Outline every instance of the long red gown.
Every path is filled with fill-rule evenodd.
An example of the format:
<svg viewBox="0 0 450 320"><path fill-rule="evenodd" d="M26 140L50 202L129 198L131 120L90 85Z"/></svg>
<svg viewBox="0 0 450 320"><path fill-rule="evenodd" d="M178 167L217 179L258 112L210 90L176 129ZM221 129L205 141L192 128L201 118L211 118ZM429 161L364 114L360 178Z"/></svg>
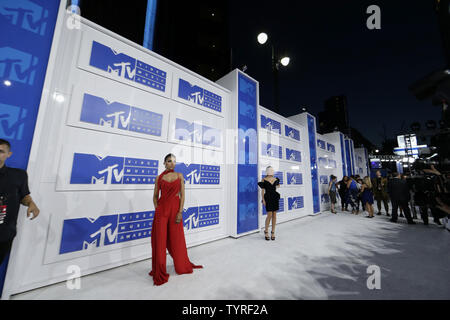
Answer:
<svg viewBox="0 0 450 320"><path fill-rule="evenodd" d="M153 279L155 285L162 285L168 281L169 275L166 271L166 247L173 260L176 273L179 274L192 273L194 268L202 268L202 266L198 266L191 263L188 257L182 221L176 225L175 220L179 210L180 200L179 195L181 184L180 177L170 183L161 178L172 170L165 170L158 178L158 185L161 191L161 196L158 200L152 227L151 235L152 253L152 270L149 274Z"/></svg>

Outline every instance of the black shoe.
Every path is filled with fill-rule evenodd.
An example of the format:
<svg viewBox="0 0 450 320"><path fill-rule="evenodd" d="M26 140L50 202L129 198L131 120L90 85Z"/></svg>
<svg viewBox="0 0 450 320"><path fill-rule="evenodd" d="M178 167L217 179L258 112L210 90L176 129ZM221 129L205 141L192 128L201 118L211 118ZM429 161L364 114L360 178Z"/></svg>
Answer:
<svg viewBox="0 0 450 320"><path fill-rule="evenodd" d="M270 239L268 235L268 232L266 231L264 231L265 235L265 240L270 241Z"/></svg>
<svg viewBox="0 0 450 320"><path fill-rule="evenodd" d="M377 215L381 215L381 212L378 212Z"/></svg>
<svg viewBox="0 0 450 320"><path fill-rule="evenodd" d="M272 236L271 235L271 240L275 240L274 232L271 232Z"/></svg>

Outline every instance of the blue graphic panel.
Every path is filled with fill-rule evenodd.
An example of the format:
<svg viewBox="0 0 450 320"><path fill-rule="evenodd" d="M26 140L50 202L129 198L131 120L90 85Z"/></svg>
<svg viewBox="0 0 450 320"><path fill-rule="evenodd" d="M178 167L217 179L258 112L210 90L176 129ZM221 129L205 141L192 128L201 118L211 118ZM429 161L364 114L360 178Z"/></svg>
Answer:
<svg viewBox="0 0 450 320"><path fill-rule="evenodd" d="M222 97L196 85L192 85L187 81L180 78L179 81L178 97L194 103L201 106L220 112L222 111Z"/></svg>
<svg viewBox="0 0 450 320"><path fill-rule="evenodd" d="M330 168L337 168L337 162L335 160L329 159L328 160L328 164Z"/></svg>
<svg viewBox="0 0 450 320"><path fill-rule="evenodd" d="M258 192L257 188L258 176L258 167L256 155L250 152L250 143L257 143L257 121L256 117L258 104L257 101L257 83L240 72L238 75L238 106L239 110L238 117L238 127L239 131L238 144L238 157L239 161L237 171L238 178L237 213L237 234L244 233L258 228ZM251 142L248 135L244 133L254 131L255 141Z"/></svg>
<svg viewBox="0 0 450 320"><path fill-rule="evenodd" d="M315 119L311 115L307 115L308 129L309 140L310 156L312 186L313 202L313 212L315 213L320 212L319 186L318 179L317 157L316 146L316 132Z"/></svg>
<svg viewBox="0 0 450 320"><path fill-rule="evenodd" d="M197 144L201 144L206 146L221 147L221 130L219 129L209 127L198 123L176 118L175 129L175 139L182 141L186 141Z"/></svg>
<svg viewBox="0 0 450 320"><path fill-rule="evenodd" d="M344 137L342 133L340 133L340 140L341 152L343 175L348 175L347 172L346 167L345 150L344 141Z"/></svg>
<svg viewBox="0 0 450 320"><path fill-rule="evenodd" d="M175 170L183 174L186 184L195 185L216 185L220 184L220 166L209 165L197 164L189 164L181 163L176 163Z"/></svg>
<svg viewBox="0 0 450 320"><path fill-rule="evenodd" d="M322 168L326 168L327 164L328 163L327 158L321 157L320 156L318 160L319 162L319 167Z"/></svg>
<svg viewBox="0 0 450 320"><path fill-rule="evenodd" d="M6 161L6 165L23 169L27 168L30 150L47 67L60 0L0 0L0 28L1 32L0 41L0 138L8 140L12 145L14 155ZM8 254L0 266L0 294L1 294L8 261Z"/></svg>
<svg viewBox="0 0 450 320"><path fill-rule="evenodd" d="M302 196L297 196L293 197L288 197L288 211L304 208L304 197Z"/></svg>
<svg viewBox="0 0 450 320"><path fill-rule="evenodd" d="M277 171L275 172L274 173L274 177L278 178L279 180L280 185L282 185L284 180L283 177L283 172L281 171ZM266 173L264 169L261 174L262 180L266 175Z"/></svg>
<svg viewBox="0 0 450 320"><path fill-rule="evenodd" d="M295 140L300 141L300 131L294 128L290 127L287 125L285 125L285 136L291 138Z"/></svg>
<svg viewBox="0 0 450 320"><path fill-rule="evenodd" d="M287 172L287 184L290 185L299 185L303 184L302 173L294 172Z"/></svg>
<svg viewBox="0 0 450 320"><path fill-rule="evenodd" d="M318 139L317 140L317 146L320 148L325 150L326 148L326 142L322 140Z"/></svg>
<svg viewBox="0 0 450 320"><path fill-rule="evenodd" d="M348 139L345 139L345 146L346 164L347 171L346 175L348 176L352 175L351 168L351 157L350 148L350 144Z"/></svg>
<svg viewBox="0 0 450 320"><path fill-rule="evenodd" d="M325 193L321 195L321 204L326 204L330 202L330 199L328 194Z"/></svg>
<svg viewBox="0 0 450 320"><path fill-rule="evenodd" d="M286 148L286 160L294 161L297 162L301 162L301 152L297 150Z"/></svg>
<svg viewBox="0 0 450 320"><path fill-rule="evenodd" d="M90 61L90 65L104 71L116 76L117 78L132 81L163 92L165 91L167 74L166 72L123 53L117 52L113 49L96 41L93 41Z"/></svg>
<svg viewBox="0 0 450 320"><path fill-rule="evenodd" d="M195 207L191 207L183 210L183 225L186 230L191 230L209 226L219 224L219 204L215 205L212 205Z"/></svg>
<svg viewBox="0 0 450 320"><path fill-rule="evenodd" d="M320 184L328 184L328 176L326 175L321 175L320 178Z"/></svg>
<svg viewBox="0 0 450 320"><path fill-rule="evenodd" d="M161 114L116 102L110 102L102 98L88 94L84 94L83 103L81 112L80 121L99 125L116 129L130 131L157 136L161 136L163 115Z"/></svg>
<svg viewBox="0 0 450 320"><path fill-rule="evenodd" d="M281 134L281 124L280 122L270 118L271 117L265 116L261 114L261 128L276 133Z"/></svg>
<svg viewBox="0 0 450 320"><path fill-rule="evenodd" d="M272 144L268 144L264 142L261 142L261 155L275 158L282 159L282 148L283 147Z"/></svg>
<svg viewBox="0 0 450 320"><path fill-rule="evenodd" d="M333 144L327 143L327 151L335 153L335 146Z"/></svg>
<svg viewBox="0 0 450 320"><path fill-rule="evenodd" d="M355 174L355 170L354 157L354 145L352 140L350 140L350 148L351 162L351 166L352 174Z"/></svg>
<svg viewBox="0 0 450 320"><path fill-rule="evenodd" d="M283 212L285 211L284 206L284 198L280 198L279 201L279 211L278 209L277 213ZM267 213L266 209L264 205L262 205L262 213L263 215L267 215Z"/></svg>
<svg viewBox="0 0 450 320"><path fill-rule="evenodd" d="M111 156L101 157L92 154L74 153L73 163L70 184L154 184L158 173L158 160L140 159Z"/></svg>

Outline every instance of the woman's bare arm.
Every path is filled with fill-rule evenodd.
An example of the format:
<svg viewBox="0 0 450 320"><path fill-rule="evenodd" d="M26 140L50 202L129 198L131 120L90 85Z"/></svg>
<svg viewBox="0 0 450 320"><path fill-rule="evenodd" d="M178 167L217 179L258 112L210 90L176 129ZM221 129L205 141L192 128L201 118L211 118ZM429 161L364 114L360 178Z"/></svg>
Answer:
<svg viewBox="0 0 450 320"><path fill-rule="evenodd" d="M184 176L180 173L179 172L180 184L181 184L180 191L180 200L179 211L177 214L175 223L180 223L182 219L182 216L185 199L185 193Z"/></svg>
<svg viewBox="0 0 450 320"><path fill-rule="evenodd" d="M158 180L159 182L159 175L156 180L155 186L154 188L153 201L155 210L157 206L157 202L159 194L159 185Z"/></svg>

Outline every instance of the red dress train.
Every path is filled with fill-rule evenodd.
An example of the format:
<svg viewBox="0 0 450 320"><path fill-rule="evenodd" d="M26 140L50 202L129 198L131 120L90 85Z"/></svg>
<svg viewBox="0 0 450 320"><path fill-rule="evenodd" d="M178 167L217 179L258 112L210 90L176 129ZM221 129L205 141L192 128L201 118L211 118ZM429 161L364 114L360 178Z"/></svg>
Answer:
<svg viewBox="0 0 450 320"><path fill-rule="evenodd" d="M161 196L158 200L152 227L151 235L152 255L152 270L149 274L153 279L155 285L161 285L168 281L169 275L166 271L166 247L173 260L176 273L179 274L192 273L194 268L203 268L202 266L198 266L191 263L188 257L182 221L176 225L175 220L179 209L180 201L179 194L181 186L180 177L170 183L161 178L172 170L165 170L158 178L158 185L161 191Z"/></svg>

